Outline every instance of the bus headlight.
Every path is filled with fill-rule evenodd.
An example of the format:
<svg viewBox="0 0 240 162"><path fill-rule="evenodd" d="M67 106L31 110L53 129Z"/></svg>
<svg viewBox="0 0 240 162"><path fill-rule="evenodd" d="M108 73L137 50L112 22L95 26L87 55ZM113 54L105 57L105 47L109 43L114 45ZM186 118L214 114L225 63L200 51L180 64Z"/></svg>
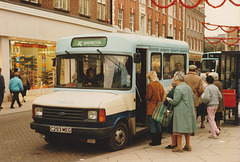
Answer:
<svg viewBox="0 0 240 162"><path fill-rule="evenodd" d="M93 120L97 120L97 111L88 111L88 119Z"/></svg>
<svg viewBox="0 0 240 162"><path fill-rule="evenodd" d="M42 117L43 113L43 108L37 107L35 107L34 112L35 117Z"/></svg>

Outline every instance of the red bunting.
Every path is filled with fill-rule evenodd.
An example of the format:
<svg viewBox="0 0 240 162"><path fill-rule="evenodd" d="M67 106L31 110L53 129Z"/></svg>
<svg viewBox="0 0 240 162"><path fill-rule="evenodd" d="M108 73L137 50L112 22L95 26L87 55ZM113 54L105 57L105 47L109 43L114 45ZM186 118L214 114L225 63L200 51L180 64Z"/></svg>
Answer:
<svg viewBox="0 0 240 162"><path fill-rule="evenodd" d="M205 37L205 38L208 42L212 44L216 44L220 42L221 41L225 44L231 46L237 44L240 40L240 38L226 38L212 37ZM228 40L236 40L236 42L232 43L227 43L226 41ZM212 40L217 40L215 41L210 41Z"/></svg>
<svg viewBox="0 0 240 162"><path fill-rule="evenodd" d="M171 7L173 5L178 1L176 0L172 0L174 1L169 4L165 6L162 6L156 3L155 0L151 0L151 2L159 8L163 8L162 9ZM204 0L198 0L198 2L195 2L197 3L191 6L186 5L182 0L179 0L179 3L186 8L193 9L191 8L195 8ZM224 5L226 1L227 0L223 0L221 4L215 6L210 3L209 0L205 0L206 4L207 4L211 7L214 8L218 8ZM239 7L240 5L240 4L234 2L234 0L229 0L232 4Z"/></svg>
<svg viewBox="0 0 240 162"><path fill-rule="evenodd" d="M207 23L202 22L202 25L207 29L211 31L214 31L218 29L219 28L223 30L224 32L229 33L236 31L234 30L239 30L240 32L240 26L234 26L220 25L213 24ZM226 30L223 28L228 28L232 30ZM210 28L207 26L211 26L215 28Z"/></svg>

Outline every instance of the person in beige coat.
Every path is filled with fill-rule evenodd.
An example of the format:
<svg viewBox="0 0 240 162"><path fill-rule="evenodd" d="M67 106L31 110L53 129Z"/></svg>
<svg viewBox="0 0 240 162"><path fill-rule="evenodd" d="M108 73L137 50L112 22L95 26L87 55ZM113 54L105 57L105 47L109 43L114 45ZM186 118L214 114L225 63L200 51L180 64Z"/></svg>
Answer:
<svg viewBox="0 0 240 162"><path fill-rule="evenodd" d="M194 65L190 65L189 67L189 71L187 75L185 75L184 80L184 81L187 85L191 87L194 94L195 99L194 100L194 104L196 116L196 118L201 115L201 128L203 128L205 127L203 121L204 123L205 117L204 115L197 113L199 108L199 99L202 94L203 94L204 90L203 82L201 77L199 76L198 75L197 70L197 66Z"/></svg>

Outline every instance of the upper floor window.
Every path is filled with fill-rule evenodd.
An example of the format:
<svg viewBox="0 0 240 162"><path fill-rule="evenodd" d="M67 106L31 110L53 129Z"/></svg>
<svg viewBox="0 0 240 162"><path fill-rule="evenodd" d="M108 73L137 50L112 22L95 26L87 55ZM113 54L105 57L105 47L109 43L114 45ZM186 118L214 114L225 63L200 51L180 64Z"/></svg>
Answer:
<svg viewBox="0 0 240 162"><path fill-rule="evenodd" d="M177 6L175 2L174 6L173 11L174 9L173 13L174 11L174 18L177 18Z"/></svg>
<svg viewBox="0 0 240 162"><path fill-rule="evenodd" d="M181 40L181 30L179 30L179 40Z"/></svg>
<svg viewBox="0 0 240 162"><path fill-rule="evenodd" d="M151 7L151 0L148 0L148 7Z"/></svg>
<svg viewBox="0 0 240 162"><path fill-rule="evenodd" d="M176 28L174 28L173 31L173 38L176 39Z"/></svg>
<svg viewBox="0 0 240 162"><path fill-rule="evenodd" d="M182 8L183 7L179 6L179 20L182 20Z"/></svg>
<svg viewBox="0 0 240 162"><path fill-rule="evenodd" d="M79 0L79 13L83 15L89 16L89 0Z"/></svg>
<svg viewBox="0 0 240 162"><path fill-rule="evenodd" d="M166 37L165 34L165 24L163 24L162 27L162 37L165 38Z"/></svg>
<svg viewBox="0 0 240 162"><path fill-rule="evenodd" d="M160 23L156 22L155 27L155 34L158 38L159 34L158 35L159 32L159 28L158 30L159 26L159 24Z"/></svg>
<svg viewBox="0 0 240 162"><path fill-rule="evenodd" d="M69 11L70 8L69 5L70 0L55 0L55 8L64 10Z"/></svg>
<svg viewBox="0 0 240 162"><path fill-rule="evenodd" d="M130 13L130 28L131 32L134 32L134 14L132 13Z"/></svg>
<svg viewBox="0 0 240 162"><path fill-rule="evenodd" d="M165 0L162 0L162 6L165 6L166 5ZM164 7L162 10L163 13L166 13L166 11Z"/></svg>
<svg viewBox="0 0 240 162"><path fill-rule="evenodd" d="M123 10L121 9L119 9L118 23L119 28L122 29L123 29Z"/></svg>
<svg viewBox="0 0 240 162"><path fill-rule="evenodd" d="M20 0L23 2L28 2L36 4L40 4L41 2L41 0Z"/></svg>
<svg viewBox="0 0 240 162"><path fill-rule="evenodd" d="M98 19L105 20L106 20L106 0L98 0Z"/></svg>
<svg viewBox="0 0 240 162"><path fill-rule="evenodd" d="M152 29L151 24L151 19L149 19L148 22L148 35L151 36L151 27Z"/></svg>
<svg viewBox="0 0 240 162"><path fill-rule="evenodd" d="M159 9L156 5L155 10L159 11ZM159 4L158 1L159 0L155 0L156 4Z"/></svg>
<svg viewBox="0 0 240 162"><path fill-rule="evenodd" d="M140 3L145 4L145 1L147 0L140 0Z"/></svg>

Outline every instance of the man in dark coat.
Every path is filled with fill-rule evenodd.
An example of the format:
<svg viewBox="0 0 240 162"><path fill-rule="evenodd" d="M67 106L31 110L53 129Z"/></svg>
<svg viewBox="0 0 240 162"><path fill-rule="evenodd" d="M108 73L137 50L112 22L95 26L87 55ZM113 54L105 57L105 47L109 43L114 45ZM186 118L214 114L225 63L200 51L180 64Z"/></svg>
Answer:
<svg viewBox="0 0 240 162"><path fill-rule="evenodd" d="M2 104L4 96L5 88L5 84L3 75L1 75L2 68L0 68L0 111L2 108Z"/></svg>

